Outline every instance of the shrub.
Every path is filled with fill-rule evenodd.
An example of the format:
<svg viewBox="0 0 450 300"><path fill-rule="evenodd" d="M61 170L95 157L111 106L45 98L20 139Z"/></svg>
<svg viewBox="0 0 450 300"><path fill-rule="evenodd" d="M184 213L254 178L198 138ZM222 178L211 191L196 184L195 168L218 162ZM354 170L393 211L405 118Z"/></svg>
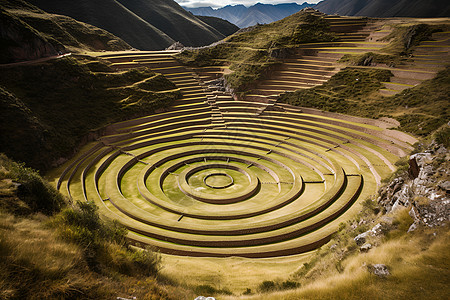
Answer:
<svg viewBox="0 0 450 300"><path fill-rule="evenodd" d="M437 144L443 144L446 148L450 147L450 127L448 126L444 126L444 127L440 129L434 134L434 138Z"/></svg>
<svg viewBox="0 0 450 300"><path fill-rule="evenodd" d="M160 254L149 247L144 247L144 249L138 249L130 247L126 239L127 229L116 221L105 221L101 220L97 211L98 209L93 202L77 202L73 208L68 208L64 210L51 221L50 225L56 228L63 239L81 246L84 252L84 257L88 265L93 271L100 272L103 270L109 270L128 275L136 273L147 276L156 275L159 271L161 259Z"/></svg>
<svg viewBox="0 0 450 300"><path fill-rule="evenodd" d="M282 282L279 288L283 290L294 289L299 287L301 285L298 282L286 280L287 281Z"/></svg>
<svg viewBox="0 0 450 300"><path fill-rule="evenodd" d="M39 175L39 172L27 167L22 163L17 163L9 159L4 154L0 154L0 164L3 168L2 177L9 177L11 180L20 184L17 189L17 196L28 205L32 212L40 212L47 215L51 215L61 210L65 205L65 200L63 196Z"/></svg>
<svg viewBox="0 0 450 300"><path fill-rule="evenodd" d="M274 281L264 281L258 286L258 290L262 292L267 292L274 291L276 289L276 285Z"/></svg>
<svg viewBox="0 0 450 300"><path fill-rule="evenodd" d="M232 295L232 292L225 288L223 289L217 289L214 287L210 285L199 285L195 287L194 290L196 294L211 295L219 294Z"/></svg>

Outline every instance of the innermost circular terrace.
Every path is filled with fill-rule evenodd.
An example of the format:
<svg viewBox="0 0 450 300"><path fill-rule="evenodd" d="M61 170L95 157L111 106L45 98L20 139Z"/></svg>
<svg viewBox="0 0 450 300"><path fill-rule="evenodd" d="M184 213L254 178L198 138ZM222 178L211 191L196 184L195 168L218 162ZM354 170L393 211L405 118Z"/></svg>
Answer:
<svg viewBox="0 0 450 300"><path fill-rule="evenodd" d="M245 200L252 196L257 192L259 185L259 181L253 172L248 172L240 167L234 165L217 163L209 163L209 164L197 166L191 166L180 173L178 177L178 186L182 192L192 198L206 203L215 204L229 204ZM233 170L244 174L248 181L248 185L243 190L229 194L212 194L206 193L193 189L188 182L188 178L197 172L208 169L212 169L212 173L207 174L222 174L230 177L232 181L231 184L212 184L212 189L215 186L219 186L223 189L232 185L234 181L230 175L220 171L226 169ZM203 181L206 184L207 179ZM207 175L204 175L206 179Z"/></svg>
<svg viewBox="0 0 450 300"><path fill-rule="evenodd" d="M215 189L224 189L229 187L233 185L234 183L234 179L229 174L217 172L216 173L212 173L205 176L203 180L204 184L209 187Z"/></svg>

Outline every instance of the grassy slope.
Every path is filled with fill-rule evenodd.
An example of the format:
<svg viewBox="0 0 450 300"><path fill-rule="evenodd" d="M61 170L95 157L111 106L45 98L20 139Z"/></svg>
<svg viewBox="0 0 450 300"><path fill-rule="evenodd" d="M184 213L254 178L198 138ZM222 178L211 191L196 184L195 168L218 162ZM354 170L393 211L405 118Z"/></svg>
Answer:
<svg viewBox="0 0 450 300"><path fill-rule="evenodd" d="M31 166L43 170L48 169L53 162L60 157L70 155L89 131L103 126L108 123L138 116L169 106L173 100L179 97L179 91L170 91L176 87L161 75L157 75L147 69L133 70L125 72L115 72L104 63L74 58L66 58L39 64L3 68L0 77L0 84L3 88L1 95L1 126L5 133L1 135L1 151L18 160L26 162Z"/></svg>
<svg viewBox="0 0 450 300"><path fill-rule="evenodd" d="M228 65L233 72L225 76L229 86L238 93L244 92L250 86L259 79L263 78L265 73L269 71L271 66L277 63L276 54L279 49L287 49L292 48L301 43L312 42L331 41L336 39L335 35L329 31L329 27L328 23L319 17L316 17L308 13L300 12L281 20L270 24L255 26L249 31L241 33L237 33L227 38L224 43L208 48L183 52L177 56L183 63L194 66L201 67L215 65Z"/></svg>
<svg viewBox="0 0 450 300"><path fill-rule="evenodd" d="M447 249L450 239L448 226L439 229L427 230L402 236L384 243L369 253L338 260L339 253L330 253L321 258L320 267L313 268L311 277L306 282L302 288L290 291L282 291L270 294L259 294L253 297L243 297L239 299L285 299L368 299L445 299L449 294L448 282L450 277L449 268L449 253ZM385 278L380 278L367 272L367 264L385 263L389 265L392 276ZM342 270L340 274L335 267L337 262ZM223 299L237 299L232 297ZM332 265L327 267L327 263Z"/></svg>
<svg viewBox="0 0 450 300"><path fill-rule="evenodd" d="M48 12L66 15L76 19L96 26L106 30L121 38L134 47L143 50L156 50L163 49L176 42L166 34L125 7L117 1L113 0L100 0L94 1L86 0L78 1L64 0L60 1L38 0L30 0L29 2L39 7Z"/></svg>

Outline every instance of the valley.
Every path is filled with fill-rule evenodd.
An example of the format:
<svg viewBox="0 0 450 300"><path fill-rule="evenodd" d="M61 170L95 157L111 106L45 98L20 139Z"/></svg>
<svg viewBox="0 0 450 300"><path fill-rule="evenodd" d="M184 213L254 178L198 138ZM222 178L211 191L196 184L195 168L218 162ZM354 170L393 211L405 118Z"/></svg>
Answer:
<svg viewBox="0 0 450 300"><path fill-rule="evenodd" d="M16 264L26 269L33 265L48 285L37 297L79 298L84 295L138 297L145 299L191 299L202 294L220 299L293 299L382 297L390 299L422 295L439 300L448 292L448 219L448 190L448 115L450 19L343 17L306 9L274 23L249 27L206 47L165 50L137 50L113 34L101 32L103 47L91 36L95 28L27 6L17 13L9 7L3 15L17 24L35 24L23 30L37 42L28 44L33 54L25 56L10 45L4 64L0 65L1 139L0 160L0 214L4 216L0 228L0 261L7 269L0 298L28 297L34 290L20 292L16 285L8 282ZM59 251L47 250L42 264L28 259L17 260L12 253L30 257L15 232L32 246L50 249L53 242L60 250L58 271L49 271L47 263ZM149 29L154 11L147 6L139 12ZM213 26L189 17L197 25L223 38ZM142 1L116 1L137 12ZM63 44L70 24L76 24L70 44ZM68 284L49 288L58 273ZM12 160L21 161L45 173L44 181L39 174ZM67 279L84 272L94 281ZM375 271L378 264L384 264L389 274L380 276ZM403 186L424 186L416 195ZM383 199L396 181L388 206ZM47 23L59 24L58 33L48 29ZM431 216L431 208L438 210L443 221ZM395 198L399 190L404 191L408 201ZM177 35L166 26L167 39ZM40 247L31 235L42 236ZM19 39L10 32L6 39ZM23 283L35 280L24 276ZM193 39L185 45L198 45Z"/></svg>

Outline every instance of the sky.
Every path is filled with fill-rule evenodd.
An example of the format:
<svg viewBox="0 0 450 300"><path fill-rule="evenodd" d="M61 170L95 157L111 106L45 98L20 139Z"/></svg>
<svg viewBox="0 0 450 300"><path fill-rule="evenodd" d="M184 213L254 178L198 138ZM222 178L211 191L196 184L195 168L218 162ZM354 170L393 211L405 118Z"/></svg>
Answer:
<svg viewBox="0 0 450 300"><path fill-rule="evenodd" d="M174 0L182 6L191 7L201 7L210 6L214 8L218 8L223 7L227 5L231 5L242 4L246 6L251 6L259 2L261 3L268 4L292 3L301 4L305 2L312 3L317 3L321 0L303 0L299 1L293 0L214 0Z"/></svg>

